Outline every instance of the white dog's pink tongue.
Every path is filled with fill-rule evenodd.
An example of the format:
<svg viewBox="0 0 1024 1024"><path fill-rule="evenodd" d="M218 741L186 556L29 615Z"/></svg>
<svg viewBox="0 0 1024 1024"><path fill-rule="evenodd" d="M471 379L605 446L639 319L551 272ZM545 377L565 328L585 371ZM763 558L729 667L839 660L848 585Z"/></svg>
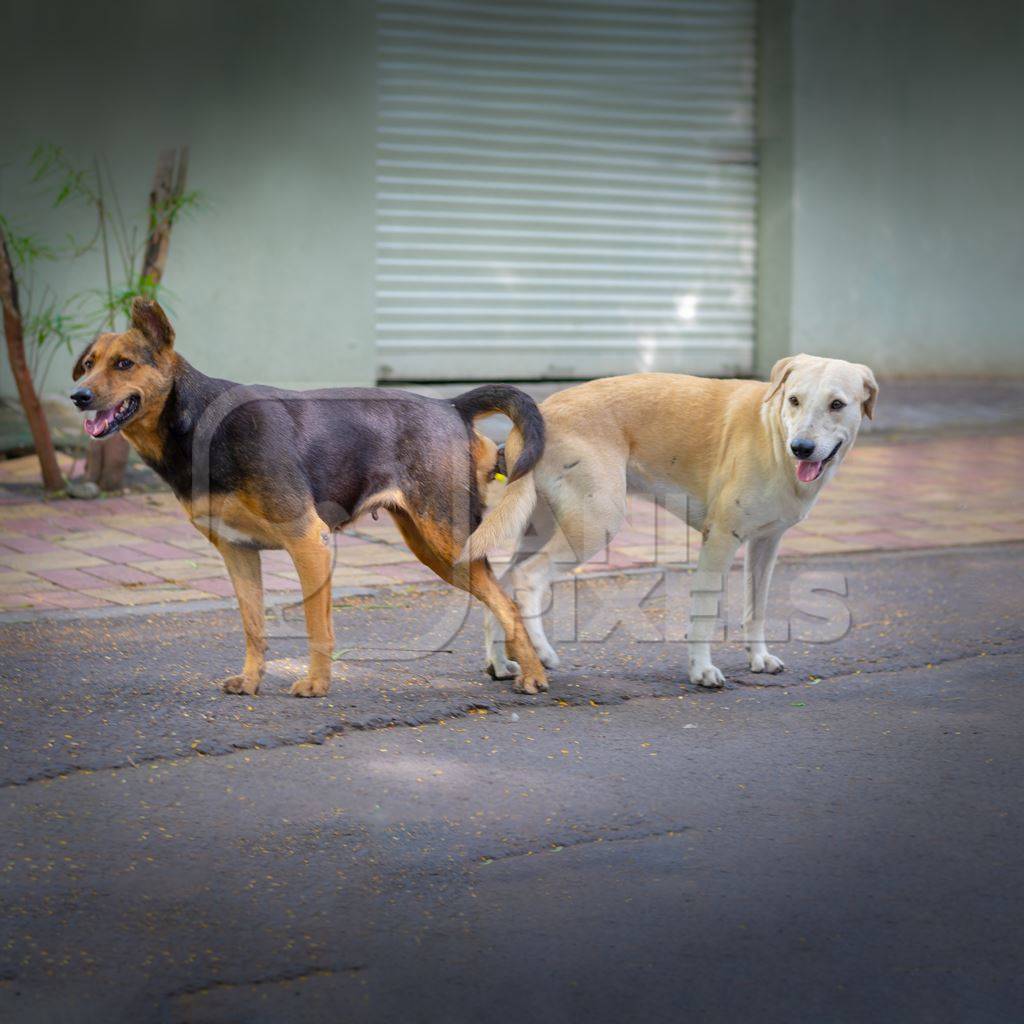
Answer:
<svg viewBox="0 0 1024 1024"><path fill-rule="evenodd" d="M86 419L84 422L84 427L87 433L94 437L102 433L110 424L113 420L115 415L115 408L110 408L97 413L93 419Z"/></svg>
<svg viewBox="0 0 1024 1024"><path fill-rule="evenodd" d="M822 463L819 461L799 461L797 464L797 473L798 479L802 482L813 482L820 475Z"/></svg>

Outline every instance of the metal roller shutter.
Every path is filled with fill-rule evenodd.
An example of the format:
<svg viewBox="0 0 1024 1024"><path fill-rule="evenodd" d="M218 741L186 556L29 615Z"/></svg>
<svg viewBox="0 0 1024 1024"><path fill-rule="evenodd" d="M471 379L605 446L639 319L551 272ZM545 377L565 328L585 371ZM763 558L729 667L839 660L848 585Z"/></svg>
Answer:
<svg viewBox="0 0 1024 1024"><path fill-rule="evenodd" d="M584 378L646 369L733 375L751 370L754 326L755 222L755 0L672 0L634 3L573 0L545 3L491 0L380 0L376 292L379 377L388 380Z"/></svg>

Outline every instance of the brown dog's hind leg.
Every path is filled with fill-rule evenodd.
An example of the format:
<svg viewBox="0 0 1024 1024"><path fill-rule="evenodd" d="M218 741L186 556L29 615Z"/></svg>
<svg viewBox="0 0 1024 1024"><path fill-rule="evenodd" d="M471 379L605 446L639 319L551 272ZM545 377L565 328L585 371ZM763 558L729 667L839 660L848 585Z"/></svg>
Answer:
<svg viewBox="0 0 1024 1024"><path fill-rule="evenodd" d="M225 693L254 695L258 693L265 666L266 640L260 555L257 550L218 540L215 545L221 553L228 570L239 605L246 642L246 655L242 673L222 680L222 687Z"/></svg>
<svg viewBox="0 0 1024 1024"><path fill-rule="evenodd" d="M453 566L461 549L447 526L401 511L394 511L392 515L410 549L419 560L447 582L468 592L487 606L494 614L505 633L507 651L520 666L521 672L512 686L518 692L533 694L549 689L546 674L527 634L517 606L501 588L486 559L476 560L468 566Z"/></svg>
<svg viewBox="0 0 1024 1024"><path fill-rule="evenodd" d="M531 694L549 690L546 672L527 633L518 608L514 601L503 591L485 557L470 564L470 592L487 606L496 617L505 634L506 651L520 667L521 673L513 683L513 688L519 692Z"/></svg>
<svg viewBox="0 0 1024 1024"><path fill-rule="evenodd" d="M303 602L309 639L310 662L308 675L294 682L290 690L293 695L303 697L321 697L326 695L329 689L334 641L332 614L332 558L329 527L318 518L314 518L307 530L301 535L286 541L286 547L296 567L303 593Z"/></svg>

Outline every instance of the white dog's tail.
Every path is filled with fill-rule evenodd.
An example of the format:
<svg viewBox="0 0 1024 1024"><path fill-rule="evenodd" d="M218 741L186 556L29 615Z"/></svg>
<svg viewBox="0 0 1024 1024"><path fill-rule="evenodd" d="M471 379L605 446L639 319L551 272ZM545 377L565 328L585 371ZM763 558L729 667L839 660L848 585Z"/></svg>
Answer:
<svg viewBox="0 0 1024 1024"><path fill-rule="evenodd" d="M459 563L468 563L483 557L496 548L514 545L528 524L537 500L536 489L532 472L528 472L523 476L508 483L499 501L467 540L459 559Z"/></svg>

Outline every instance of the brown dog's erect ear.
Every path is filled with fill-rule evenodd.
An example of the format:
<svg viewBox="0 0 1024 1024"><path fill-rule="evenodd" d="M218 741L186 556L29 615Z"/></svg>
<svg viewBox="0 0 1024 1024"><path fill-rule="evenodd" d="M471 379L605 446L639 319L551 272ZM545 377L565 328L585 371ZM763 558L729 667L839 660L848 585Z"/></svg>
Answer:
<svg viewBox="0 0 1024 1024"><path fill-rule="evenodd" d="M865 365L860 364L859 367L863 373L866 396L863 401L863 413L868 419L872 419L879 388L875 377L872 370Z"/></svg>
<svg viewBox="0 0 1024 1024"><path fill-rule="evenodd" d="M765 403L771 401L784 385L793 368L797 356L788 356L777 361L771 371L769 381L770 386L764 398Z"/></svg>
<svg viewBox="0 0 1024 1024"><path fill-rule="evenodd" d="M72 378L74 382L84 375L85 371L84 362L100 334L96 334L85 346L77 358L72 371Z"/></svg>
<svg viewBox="0 0 1024 1024"><path fill-rule="evenodd" d="M175 334L166 314L155 300L137 296L132 301L130 317L131 325L143 334L155 349L173 346Z"/></svg>

